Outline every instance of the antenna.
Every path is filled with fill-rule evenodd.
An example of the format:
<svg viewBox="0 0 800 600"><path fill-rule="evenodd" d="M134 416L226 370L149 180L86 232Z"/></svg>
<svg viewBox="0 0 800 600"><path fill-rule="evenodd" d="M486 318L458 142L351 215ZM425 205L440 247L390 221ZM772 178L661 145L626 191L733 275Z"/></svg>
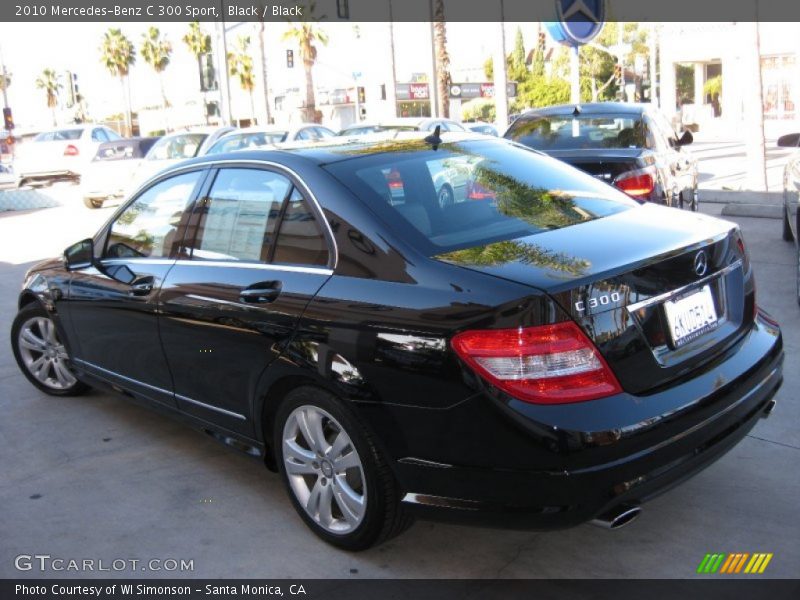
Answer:
<svg viewBox="0 0 800 600"><path fill-rule="evenodd" d="M434 130L432 134L424 138L425 142L432 145L433 150L436 151L438 148L442 141L440 135L441 125L437 125Z"/></svg>

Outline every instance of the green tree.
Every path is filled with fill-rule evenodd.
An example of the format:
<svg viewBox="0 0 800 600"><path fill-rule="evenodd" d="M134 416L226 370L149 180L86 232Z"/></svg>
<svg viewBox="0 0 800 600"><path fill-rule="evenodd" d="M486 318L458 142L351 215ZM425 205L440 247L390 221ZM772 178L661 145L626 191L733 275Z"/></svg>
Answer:
<svg viewBox="0 0 800 600"><path fill-rule="evenodd" d="M142 34L143 40L140 48L140 52L146 63L150 65L158 76L163 105L165 111L170 105L166 95L163 83L163 73L169 64L172 51L172 45L166 38L162 36L158 28L150 26L146 33Z"/></svg>
<svg viewBox="0 0 800 600"><path fill-rule="evenodd" d="M196 60L198 67L198 73L203 73L202 57L211 53L212 47L211 36L201 28L199 22L190 22L188 31L182 38L182 40ZM206 111L206 121L208 124L208 115Z"/></svg>
<svg viewBox="0 0 800 600"><path fill-rule="evenodd" d="M510 81L522 81L528 77L528 70L526 64L526 59L527 55L525 49L523 36L521 28L517 27L515 37L514 48L511 54L508 73Z"/></svg>
<svg viewBox="0 0 800 600"><path fill-rule="evenodd" d="M125 109L126 130L129 136L132 132L132 123L131 106L129 89L127 85L130 68L135 64L136 54L133 43L117 28L110 28L105 34L100 48L101 56L101 62L112 75L119 78L122 90Z"/></svg>
<svg viewBox="0 0 800 600"><path fill-rule="evenodd" d="M314 17L316 2L311 2L308 7L301 7L303 16L300 20L290 21L290 27L282 36L283 41L293 41L297 43L305 74L306 85L304 115L304 121L309 122L321 122L321 115L316 109L313 76L313 68L317 58L317 44L327 45L329 39L327 34L317 24L324 16Z"/></svg>
<svg viewBox="0 0 800 600"><path fill-rule="evenodd" d="M36 87L45 91L46 101L47 106L51 111L54 126L57 126L56 110L58 103L59 90L64 86L59 82L55 69L45 68L35 82Z"/></svg>
<svg viewBox="0 0 800 600"><path fill-rule="evenodd" d="M236 44L236 49L228 54L227 59L229 72L231 76L237 77L241 88L249 94L251 111L251 122L255 122L255 112L253 95L255 87L255 76L253 63L253 59L249 53L249 49L251 41L249 36L238 36Z"/></svg>

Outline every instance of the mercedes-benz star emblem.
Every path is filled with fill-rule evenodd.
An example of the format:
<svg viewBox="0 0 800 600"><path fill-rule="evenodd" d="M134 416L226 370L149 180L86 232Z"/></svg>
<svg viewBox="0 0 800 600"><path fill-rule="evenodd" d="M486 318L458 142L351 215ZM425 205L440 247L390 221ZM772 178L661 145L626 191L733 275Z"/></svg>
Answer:
<svg viewBox="0 0 800 600"><path fill-rule="evenodd" d="M705 252L701 250L696 255L694 261L694 270L697 276L702 277L707 272L708 266L708 261L707 256Z"/></svg>

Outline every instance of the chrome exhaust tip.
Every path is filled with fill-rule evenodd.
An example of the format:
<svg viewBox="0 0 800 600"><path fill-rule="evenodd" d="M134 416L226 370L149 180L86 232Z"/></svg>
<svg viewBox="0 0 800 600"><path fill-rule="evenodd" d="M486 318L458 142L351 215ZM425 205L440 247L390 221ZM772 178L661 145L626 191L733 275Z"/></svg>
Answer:
<svg viewBox="0 0 800 600"><path fill-rule="evenodd" d="M634 521L641 514L641 509L639 506L623 504L615 507L602 515L590 521L591 524L602 528L616 530Z"/></svg>
<svg viewBox="0 0 800 600"><path fill-rule="evenodd" d="M763 418L769 417L776 406L777 403L775 399L771 399L763 410L761 416Z"/></svg>

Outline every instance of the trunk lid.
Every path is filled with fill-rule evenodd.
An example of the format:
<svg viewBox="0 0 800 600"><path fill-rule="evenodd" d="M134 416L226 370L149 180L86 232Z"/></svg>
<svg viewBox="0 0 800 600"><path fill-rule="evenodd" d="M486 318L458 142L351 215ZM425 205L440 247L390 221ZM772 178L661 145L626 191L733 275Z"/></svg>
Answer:
<svg viewBox="0 0 800 600"><path fill-rule="evenodd" d="M639 149L611 148L609 149L575 150L557 150L548 152L548 155L573 166L607 183L611 183L622 173L639 169L652 163L652 157L644 155L644 151Z"/></svg>
<svg viewBox="0 0 800 600"><path fill-rule="evenodd" d="M652 205L645 205L612 216L522 238L493 244L498 247L479 254L492 257L492 263L476 264L455 260L452 254L436 258L494 276L525 284L547 292L595 343L627 392L639 394L654 390L682 377L720 354L737 341L752 322L755 297L749 264L739 244L741 238L737 225L723 220ZM692 338L673 339L674 324L682 319L675 316L677 302L699 292L711 297L717 319L709 331L702 331ZM707 267L700 275L695 263L702 252ZM667 302L672 304L668 315Z"/></svg>

